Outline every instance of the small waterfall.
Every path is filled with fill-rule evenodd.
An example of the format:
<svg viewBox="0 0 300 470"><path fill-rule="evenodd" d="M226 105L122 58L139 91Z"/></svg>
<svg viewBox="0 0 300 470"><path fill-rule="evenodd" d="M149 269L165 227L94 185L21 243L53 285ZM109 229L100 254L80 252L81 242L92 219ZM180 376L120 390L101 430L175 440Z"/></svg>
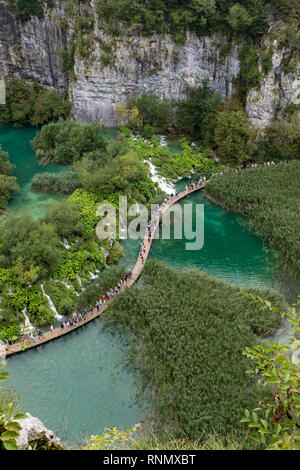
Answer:
<svg viewBox="0 0 300 470"><path fill-rule="evenodd" d="M175 191L174 186L173 186L168 183L167 183L166 179L158 174L155 167L150 160L145 160L143 161L149 165L150 172L151 174L151 178L153 182L158 184L159 188L167 194L171 195Z"/></svg>
<svg viewBox="0 0 300 470"><path fill-rule="evenodd" d="M52 311L54 312L56 320L59 321L63 320L64 317L60 315L59 314L56 309L54 304L53 303L51 299L45 292L44 288L44 284L41 284L41 288L44 296L48 299L49 305Z"/></svg>
<svg viewBox="0 0 300 470"><path fill-rule="evenodd" d="M68 241L65 237L63 240L64 249L65 248L66 250L70 250L71 249L71 245L69 245Z"/></svg>
<svg viewBox="0 0 300 470"><path fill-rule="evenodd" d="M160 140L160 146L163 147L167 147L168 145L166 141L167 137L165 136L159 136Z"/></svg>
<svg viewBox="0 0 300 470"><path fill-rule="evenodd" d="M77 275L76 278L78 281L81 288L82 288L82 282L80 276Z"/></svg>
<svg viewBox="0 0 300 470"><path fill-rule="evenodd" d="M98 275L91 272L89 272L92 282L93 281L98 277Z"/></svg>
<svg viewBox="0 0 300 470"><path fill-rule="evenodd" d="M109 255L109 251L105 250L104 246L103 248L102 246L102 252L104 253L105 257L106 260Z"/></svg>
<svg viewBox="0 0 300 470"><path fill-rule="evenodd" d="M73 286L69 284L65 281L59 280L60 281L56 280L53 282L57 283L61 283L65 285L67 289L71 289Z"/></svg>
<svg viewBox="0 0 300 470"><path fill-rule="evenodd" d="M34 331L35 329L34 325L33 327L27 315L27 307L25 307L25 308L22 312L25 318L25 327L24 325L23 333L30 333Z"/></svg>

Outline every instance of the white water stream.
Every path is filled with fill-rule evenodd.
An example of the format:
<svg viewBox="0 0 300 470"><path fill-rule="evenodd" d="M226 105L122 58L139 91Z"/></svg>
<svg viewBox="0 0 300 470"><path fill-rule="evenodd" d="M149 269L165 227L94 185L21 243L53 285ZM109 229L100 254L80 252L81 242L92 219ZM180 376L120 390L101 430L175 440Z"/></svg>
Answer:
<svg viewBox="0 0 300 470"><path fill-rule="evenodd" d="M44 288L44 284L41 284L41 288L43 292L43 295L48 299L49 305L52 311L54 312L56 320L59 321L63 320L63 316L59 315L59 314L56 309L54 304L51 299L45 292Z"/></svg>

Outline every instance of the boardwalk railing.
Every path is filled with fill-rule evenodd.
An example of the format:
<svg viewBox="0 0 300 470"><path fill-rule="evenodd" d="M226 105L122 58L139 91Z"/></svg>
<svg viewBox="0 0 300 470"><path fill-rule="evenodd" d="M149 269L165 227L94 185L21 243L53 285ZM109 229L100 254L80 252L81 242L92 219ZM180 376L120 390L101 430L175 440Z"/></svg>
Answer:
<svg viewBox="0 0 300 470"><path fill-rule="evenodd" d="M114 299L115 295L111 299L107 300L100 310L96 308L92 311L79 323L70 327L66 325L64 328L57 328L52 331L47 332L40 336L35 337L34 341L29 340L11 345L4 348L2 352L0 350L0 356L4 358L16 354L23 352L54 340L66 335L91 322L101 315L107 308ZM153 221L155 226L152 226L150 238L149 236L147 228L143 242L142 254L143 258L139 255L138 259L130 277L127 280L125 284L121 286L121 291L128 287L130 288L139 278L143 270L145 262L146 262L149 256L153 239L157 228L158 228L161 215L166 212L169 208L182 199L194 192L204 188L207 183L204 182L181 192L176 196L170 199L162 205L157 214L155 220L150 221L150 225Z"/></svg>

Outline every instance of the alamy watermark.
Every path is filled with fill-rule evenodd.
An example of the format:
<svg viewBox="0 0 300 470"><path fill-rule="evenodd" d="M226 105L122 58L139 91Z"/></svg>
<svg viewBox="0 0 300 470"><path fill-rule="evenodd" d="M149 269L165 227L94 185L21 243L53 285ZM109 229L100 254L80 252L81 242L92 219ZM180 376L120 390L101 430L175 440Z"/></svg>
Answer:
<svg viewBox="0 0 300 470"><path fill-rule="evenodd" d="M166 202L161 206L157 204L151 204L151 217L149 222L149 212L146 206L135 204L128 207L127 197L121 196L119 199L119 207L118 211L112 204L103 204L98 206L97 214L101 219L98 224L96 230L97 237L101 240L110 239L114 240L118 238L124 239L143 240L149 237L149 241L153 239L184 239L188 241L185 245L186 250L191 251L201 250L204 245L204 204L199 204L193 205L189 204L169 206L171 207L166 206ZM161 229L160 231L158 225L161 219Z"/></svg>

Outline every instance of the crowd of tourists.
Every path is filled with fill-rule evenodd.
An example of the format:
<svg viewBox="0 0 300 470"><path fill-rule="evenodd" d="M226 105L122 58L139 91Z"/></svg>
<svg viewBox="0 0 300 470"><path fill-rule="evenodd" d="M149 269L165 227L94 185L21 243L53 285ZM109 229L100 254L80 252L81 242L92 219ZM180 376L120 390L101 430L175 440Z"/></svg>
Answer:
<svg viewBox="0 0 300 470"><path fill-rule="evenodd" d="M267 167L276 165L276 163L278 164L294 162L297 160L294 157L292 160L284 159L286 160L281 160L278 162L270 161L259 164L258 163L246 164L242 166L236 168L232 168L217 172L212 174L212 176L217 176L234 172L238 172L247 169L251 169L249 168L255 169L261 167Z"/></svg>
<svg viewBox="0 0 300 470"><path fill-rule="evenodd" d="M128 280L132 277L132 272L130 269L125 275L123 279L118 283L116 287L109 290L96 302L96 306L90 305L90 309L86 309L81 313L74 312L71 318L66 321L61 321L60 326L57 330L61 330L61 333L65 328L69 329L78 327L88 319L96 311L98 315L107 303L115 296L119 294L126 285ZM152 215L151 220L145 230L145 238L141 245L139 259L143 265L146 257L146 247L145 243L148 239L148 244L150 245L162 212L170 201L179 196L179 192L176 188L174 192L159 205L157 210ZM183 192L186 194L203 185L206 181L206 177L201 177L194 182L190 178ZM32 332L28 334L24 334L20 337L22 342L28 341L35 342L37 338L41 340L44 336L44 332L40 328L36 337ZM55 330L52 324L47 334L53 334ZM11 343L6 339L6 344L7 350Z"/></svg>
<svg viewBox="0 0 300 470"><path fill-rule="evenodd" d="M74 312L71 318L66 321L61 321L59 329L62 331L66 328L69 329L80 326L84 322L91 316L93 315L96 309L98 315L105 305L124 288L127 283L127 280L131 278L132 274L132 270L128 270L128 271L125 275L116 286L114 289L112 288L105 293L96 303L96 306L90 305L89 311L87 308L81 313ZM31 332L28 334L24 333L20 338L22 342L29 341L34 342L38 339L44 338L44 332L40 328L36 336ZM49 331L45 333L52 334L56 331L55 330L52 324ZM8 351L11 344L7 339L5 342L6 350Z"/></svg>

